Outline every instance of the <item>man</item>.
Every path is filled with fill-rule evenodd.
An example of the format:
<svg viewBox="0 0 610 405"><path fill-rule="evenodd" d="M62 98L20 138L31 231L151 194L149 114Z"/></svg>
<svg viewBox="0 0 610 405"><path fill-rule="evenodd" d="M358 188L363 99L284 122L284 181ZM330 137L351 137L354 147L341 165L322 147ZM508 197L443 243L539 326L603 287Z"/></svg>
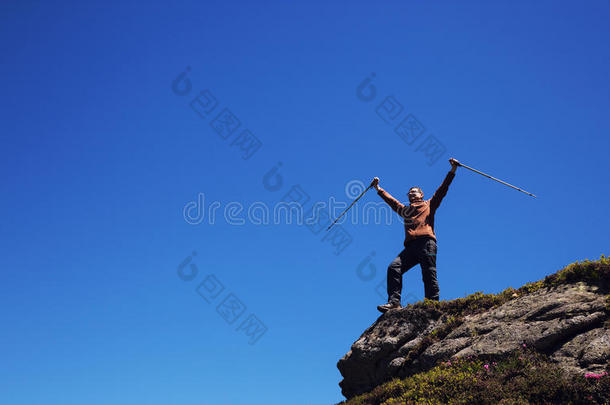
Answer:
<svg viewBox="0 0 610 405"><path fill-rule="evenodd" d="M411 205L405 206L378 185L379 179L375 177L373 184L381 198L395 211L404 218L405 230L404 250L392 261L387 270L387 281L388 303L377 307L380 312L385 312L391 309L401 308L402 275L411 268L419 263L421 267L425 291L425 297L431 300L439 301L439 290L436 272L436 256L437 252L436 237L434 233L434 215L455 176L455 171L460 163L452 157L449 161L452 167L441 185L430 200L423 201L423 191L418 187L412 187L407 194Z"/></svg>

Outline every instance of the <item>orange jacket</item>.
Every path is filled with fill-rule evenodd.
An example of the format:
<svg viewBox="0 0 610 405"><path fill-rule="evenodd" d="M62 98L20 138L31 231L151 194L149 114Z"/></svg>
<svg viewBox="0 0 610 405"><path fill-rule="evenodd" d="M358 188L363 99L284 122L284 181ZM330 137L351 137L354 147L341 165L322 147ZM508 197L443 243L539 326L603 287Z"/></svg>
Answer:
<svg viewBox="0 0 610 405"><path fill-rule="evenodd" d="M447 192L450 185L456 174L450 171L445 178L442 184L436 191L431 199L413 203L408 206L406 206L397 200L385 190L379 187L378 193L388 205L402 217L404 218L405 230L405 237L404 244L412 240L423 237L431 237L436 240L434 229L434 216L436 211Z"/></svg>

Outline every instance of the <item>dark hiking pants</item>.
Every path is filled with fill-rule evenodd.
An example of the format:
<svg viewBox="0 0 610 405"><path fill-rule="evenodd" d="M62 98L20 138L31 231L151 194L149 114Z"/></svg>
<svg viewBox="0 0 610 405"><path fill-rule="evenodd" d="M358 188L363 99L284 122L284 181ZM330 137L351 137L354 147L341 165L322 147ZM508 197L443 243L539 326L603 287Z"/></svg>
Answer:
<svg viewBox="0 0 610 405"><path fill-rule="evenodd" d="M433 238L423 237L407 242L403 251L392 261L387 270L387 280L388 302L395 302L400 303L402 286L402 275L414 266L419 263L421 267L425 293L425 297L432 300L439 300L439 290L436 271L436 261L437 247L436 242Z"/></svg>

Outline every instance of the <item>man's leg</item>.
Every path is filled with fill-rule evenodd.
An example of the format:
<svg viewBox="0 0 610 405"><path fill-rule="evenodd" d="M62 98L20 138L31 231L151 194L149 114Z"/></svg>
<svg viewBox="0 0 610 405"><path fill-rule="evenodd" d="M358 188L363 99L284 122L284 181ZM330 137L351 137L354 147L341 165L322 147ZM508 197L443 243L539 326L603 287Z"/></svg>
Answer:
<svg viewBox="0 0 610 405"><path fill-rule="evenodd" d="M419 247L419 260L422 271L422 278L424 285L425 293L425 297L429 299L439 301L439 288L437 278L436 262L437 248L436 241L431 238L426 240L423 240Z"/></svg>
<svg viewBox="0 0 610 405"><path fill-rule="evenodd" d="M388 302L399 303L400 305L402 286L402 275L411 268L417 264L418 260L416 252L411 248L407 247L389 264L387 271L387 280Z"/></svg>

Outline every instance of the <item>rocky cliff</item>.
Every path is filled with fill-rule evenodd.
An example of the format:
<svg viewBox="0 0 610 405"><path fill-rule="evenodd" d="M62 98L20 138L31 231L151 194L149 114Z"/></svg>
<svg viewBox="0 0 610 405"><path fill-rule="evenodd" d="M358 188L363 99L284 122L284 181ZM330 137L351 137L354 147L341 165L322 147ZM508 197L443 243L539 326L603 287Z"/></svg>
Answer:
<svg viewBox="0 0 610 405"><path fill-rule="evenodd" d="M528 284L518 289L509 288L497 295L477 293L467 297L449 301L433 302L428 300L382 314L354 343L349 351L337 364L344 379L339 384L344 396L348 399L371 390L383 383L396 378L403 379L431 369L440 363L461 358L474 358L492 361L499 361L526 347L543 355L567 373L602 375L609 371L610 345L609 315L610 311L610 259L603 256L600 260L574 263L542 280Z"/></svg>

